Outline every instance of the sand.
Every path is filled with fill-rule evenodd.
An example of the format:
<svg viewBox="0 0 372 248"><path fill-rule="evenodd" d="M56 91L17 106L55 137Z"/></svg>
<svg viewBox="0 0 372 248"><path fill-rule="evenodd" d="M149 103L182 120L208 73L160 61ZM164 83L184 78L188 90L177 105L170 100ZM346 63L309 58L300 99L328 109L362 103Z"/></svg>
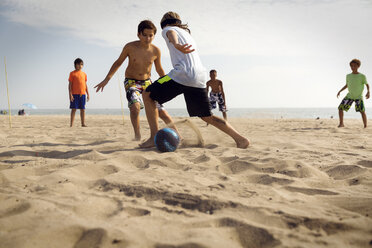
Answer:
<svg viewBox="0 0 372 248"><path fill-rule="evenodd" d="M209 247L372 247L372 128L363 129L361 120L345 120L345 128L337 129L337 120L231 119L232 124L251 140L251 146L247 149L238 149L229 137L198 119L191 119L202 133L205 143L203 148L197 146L197 138L187 125L180 125L179 130L189 144L171 153L160 153L155 149L137 149L138 142L132 141L134 135L127 115L123 126L121 116L91 116L87 115L87 128L80 127L78 115L75 127L69 128L69 116L26 116L13 118L13 128L9 130L7 116L0 116L0 247L38 247L72 247L76 248L113 247L196 248ZM141 119L141 128L144 139L149 135L146 119Z"/></svg>

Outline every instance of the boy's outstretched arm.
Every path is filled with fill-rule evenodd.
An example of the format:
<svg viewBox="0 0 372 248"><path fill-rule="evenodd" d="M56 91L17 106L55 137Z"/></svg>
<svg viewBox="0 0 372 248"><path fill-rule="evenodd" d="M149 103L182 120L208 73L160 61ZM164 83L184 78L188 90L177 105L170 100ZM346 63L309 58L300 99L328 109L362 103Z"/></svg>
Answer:
<svg viewBox="0 0 372 248"><path fill-rule="evenodd" d="M337 97L338 98L341 92L347 88L347 85L346 85L338 92Z"/></svg>
<svg viewBox="0 0 372 248"><path fill-rule="evenodd" d="M154 60L155 68L159 76L159 77L163 77L165 74L165 73L162 67L161 62L161 53L160 49L156 48L157 58Z"/></svg>
<svg viewBox="0 0 372 248"><path fill-rule="evenodd" d="M123 49L122 52L119 57L113 64L107 75L103 81L95 86L94 88L98 88L96 90L97 93L100 89L102 92L104 88L109 81L115 73L125 60L128 55L128 51L129 49L127 44Z"/></svg>
<svg viewBox="0 0 372 248"><path fill-rule="evenodd" d="M367 90L366 99L369 99L370 95L370 91L369 84L366 84Z"/></svg>
<svg viewBox="0 0 372 248"><path fill-rule="evenodd" d="M177 33L173 30L169 30L166 34L169 40L169 42L173 44L175 48L181 52L186 54L195 51L195 49L191 49L191 45L185 44L183 45L179 44Z"/></svg>

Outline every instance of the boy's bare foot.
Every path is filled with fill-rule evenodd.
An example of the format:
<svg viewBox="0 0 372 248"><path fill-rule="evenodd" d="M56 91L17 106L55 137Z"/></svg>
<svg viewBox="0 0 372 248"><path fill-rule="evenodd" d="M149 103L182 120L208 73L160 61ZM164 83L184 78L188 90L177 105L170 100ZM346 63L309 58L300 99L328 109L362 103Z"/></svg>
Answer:
<svg viewBox="0 0 372 248"><path fill-rule="evenodd" d="M139 145L140 148L148 148L155 147L154 138L152 137L151 136L148 140L140 144Z"/></svg>
<svg viewBox="0 0 372 248"><path fill-rule="evenodd" d="M339 124L338 128L344 127L344 124Z"/></svg>
<svg viewBox="0 0 372 248"><path fill-rule="evenodd" d="M238 148L245 149L249 146L250 143L249 140L243 137L243 138L237 141L236 142Z"/></svg>
<svg viewBox="0 0 372 248"><path fill-rule="evenodd" d="M87 125L83 124L82 127L89 127Z"/></svg>

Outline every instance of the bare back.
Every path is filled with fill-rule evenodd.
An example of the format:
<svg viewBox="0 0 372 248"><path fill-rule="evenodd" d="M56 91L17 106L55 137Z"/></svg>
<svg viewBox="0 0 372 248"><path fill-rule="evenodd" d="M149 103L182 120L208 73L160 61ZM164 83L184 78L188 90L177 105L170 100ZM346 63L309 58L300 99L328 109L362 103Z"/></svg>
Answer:
<svg viewBox="0 0 372 248"><path fill-rule="evenodd" d="M211 87L212 92L217 93L222 92L222 81L221 81L217 79L213 80L209 80L207 83L207 86Z"/></svg>
<svg viewBox="0 0 372 248"><path fill-rule="evenodd" d="M128 65L125 72L125 77L128 78L140 80L145 80L151 78L151 73L152 65L157 58L160 57L160 50L155 46L151 44L149 47L142 47L139 41L135 41L127 44L126 47L128 50L127 54L129 59Z"/></svg>

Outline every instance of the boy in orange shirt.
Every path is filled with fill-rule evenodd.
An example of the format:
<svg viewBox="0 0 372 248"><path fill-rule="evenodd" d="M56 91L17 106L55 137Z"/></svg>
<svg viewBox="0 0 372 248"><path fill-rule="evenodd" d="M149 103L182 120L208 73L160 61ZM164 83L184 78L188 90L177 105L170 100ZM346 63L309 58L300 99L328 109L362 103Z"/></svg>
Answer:
<svg viewBox="0 0 372 248"><path fill-rule="evenodd" d="M70 107L71 111L70 126L72 128L75 116L76 109L80 109L81 123L82 127L87 127L85 124L85 106L86 100L89 101L89 95L88 88L86 83L87 79L87 75L81 70L84 66L82 59L78 58L74 61L75 71L70 72L69 79L69 89Z"/></svg>

